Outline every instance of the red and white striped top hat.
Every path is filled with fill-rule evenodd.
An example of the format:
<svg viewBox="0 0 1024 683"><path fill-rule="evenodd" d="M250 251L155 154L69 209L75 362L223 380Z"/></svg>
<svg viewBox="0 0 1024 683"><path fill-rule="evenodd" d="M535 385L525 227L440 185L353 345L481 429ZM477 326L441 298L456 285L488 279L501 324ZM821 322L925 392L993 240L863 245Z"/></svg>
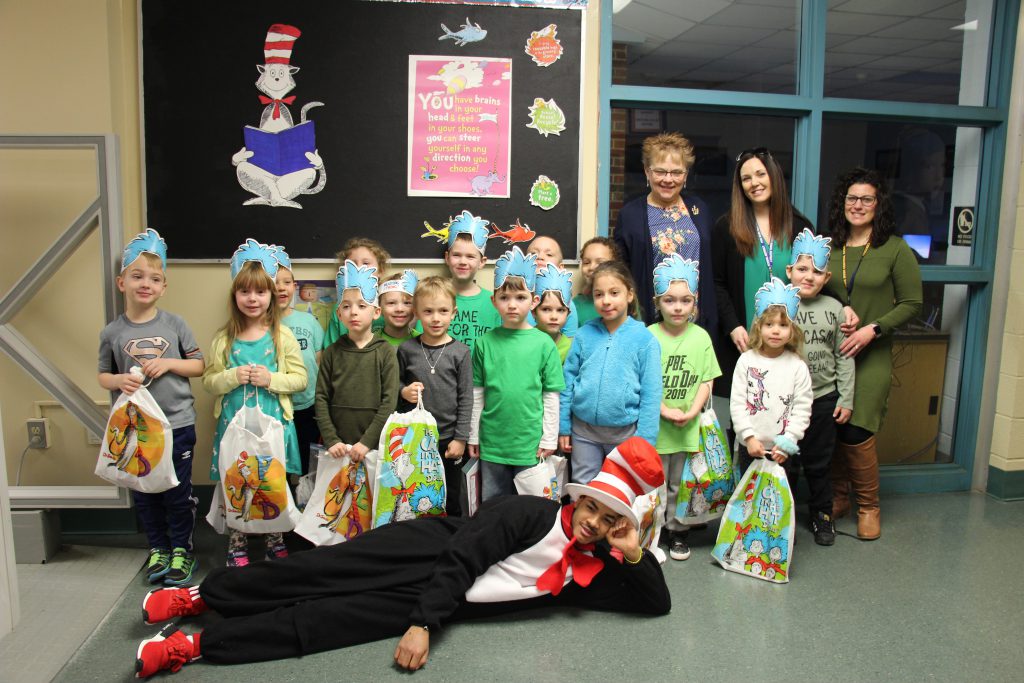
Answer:
<svg viewBox="0 0 1024 683"><path fill-rule="evenodd" d="M574 502L583 494L595 499L627 518L639 529L640 522L631 506L638 495L646 495L663 484L665 477L660 457L653 446L641 437L633 436L609 453L598 475L588 484L567 483L566 489Z"/></svg>
<svg viewBox="0 0 1024 683"><path fill-rule="evenodd" d="M268 30L264 50L266 64L289 64L291 55L295 40L301 35L301 31L293 26L282 24L272 24Z"/></svg>

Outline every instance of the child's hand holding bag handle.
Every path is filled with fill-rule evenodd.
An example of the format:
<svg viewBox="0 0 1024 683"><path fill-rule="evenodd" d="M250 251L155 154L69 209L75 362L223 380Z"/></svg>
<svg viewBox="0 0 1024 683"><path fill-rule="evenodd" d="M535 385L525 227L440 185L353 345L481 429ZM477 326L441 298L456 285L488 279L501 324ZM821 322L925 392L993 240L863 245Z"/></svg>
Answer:
<svg viewBox="0 0 1024 683"><path fill-rule="evenodd" d="M97 476L111 483L144 493L158 493L169 490L179 485L172 458L173 431L164 413L146 387L152 382L152 377L131 395L122 392L112 407L104 433L101 437L101 446L95 470ZM129 372L141 381L143 375L140 367L134 365Z"/></svg>

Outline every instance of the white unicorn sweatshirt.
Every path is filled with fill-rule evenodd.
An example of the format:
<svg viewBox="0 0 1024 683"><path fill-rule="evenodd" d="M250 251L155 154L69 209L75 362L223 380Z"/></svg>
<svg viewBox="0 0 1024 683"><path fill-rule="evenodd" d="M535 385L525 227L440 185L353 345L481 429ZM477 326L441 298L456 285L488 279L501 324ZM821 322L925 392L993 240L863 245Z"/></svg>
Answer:
<svg viewBox="0 0 1024 683"><path fill-rule="evenodd" d="M797 443L802 439L809 424L813 398L812 383L808 367L801 357L790 351L784 351L778 358L769 358L753 350L748 350L740 356L735 367L731 391L730 408L733 428L742 444L751 436L755 436L768 450L776 445L791 455L797 452Z"/></svg>

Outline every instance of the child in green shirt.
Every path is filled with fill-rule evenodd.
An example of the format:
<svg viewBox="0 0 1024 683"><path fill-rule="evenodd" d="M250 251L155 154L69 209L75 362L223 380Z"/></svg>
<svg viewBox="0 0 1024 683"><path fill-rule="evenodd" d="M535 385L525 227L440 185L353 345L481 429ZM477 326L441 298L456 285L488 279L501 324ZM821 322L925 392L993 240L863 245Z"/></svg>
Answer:
<svg viewBox="0 0 1024 683"><path fill-rule="evenodd" d="M489 224L485 219L474 216L465 210L448 225L449 234L444 260L449 270L456 293L456 312L448 333L455 339L464 343L472 350L477 339L488 331L501 325L501 320L491 298L491 293L477 285L475 277L488 261L484 253L488 238Z"/></svg>

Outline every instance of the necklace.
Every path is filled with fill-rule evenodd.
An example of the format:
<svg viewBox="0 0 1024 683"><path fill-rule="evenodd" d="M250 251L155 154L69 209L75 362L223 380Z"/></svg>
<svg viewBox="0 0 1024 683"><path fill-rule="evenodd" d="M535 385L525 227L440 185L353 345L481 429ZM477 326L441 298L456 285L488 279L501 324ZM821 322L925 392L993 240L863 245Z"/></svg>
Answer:
<svg viewBox="0 0 1024 683"><path fill-rule="evenodd" d="M847 291L849 297L852 293L855 277L866 256L870 247L870 239L864 246L861 258L850 277L849 282L847 279L847 263L846 258L847 246L844 244L842 248L842 270L843 284Z"/></svg>
<svg viewBox="0 0 1024 683"><path fill-rule="evenodd" d="M424 358L430 369L430 374L434 375L437 366L446 349L450 342L443 345L436 358L429 357L426 350L426 345L421 342L421 350L424 356Z"/></svg>

